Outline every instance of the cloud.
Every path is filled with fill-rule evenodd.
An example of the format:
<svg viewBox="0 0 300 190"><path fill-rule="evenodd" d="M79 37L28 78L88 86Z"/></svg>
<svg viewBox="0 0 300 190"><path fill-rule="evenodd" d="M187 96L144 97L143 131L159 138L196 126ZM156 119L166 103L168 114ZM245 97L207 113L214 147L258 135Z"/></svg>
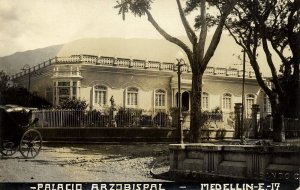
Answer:
<svg viewBox="0 0 300 190"><path fill-rule="evenodd" d="M78 0L28 0L24 1L10 0L0 0L0 21L1 25L0 30L0 56L10 54L17 51L21 51L43 47L55 44L65 43L77 39L88 37L122 37L126 38L141 37L156 38L161 37L145 18L136 18L130 14L124 22L119 15L117 10L113 8L115 1L107 0L88 0L84 1Z"/></svg>
<svg viewBox="0 0 300 190"><path fill-rule="evenodd" d="M28 0L24 1L12 0L0 0L0 56L11 54L17 51L22 51L44 47L52 45L66 43L75 40L83 38L117 37L124 38L163 38L147 20L146 15L141 18L128 14L124 22L118 12L118 10L113 8L116 2L111 0ZM160 0L153 3L151 11L154 17L162 28L170 34L174 36L186 35L179 16L177 6L175 1L165 0Z"/></svg>

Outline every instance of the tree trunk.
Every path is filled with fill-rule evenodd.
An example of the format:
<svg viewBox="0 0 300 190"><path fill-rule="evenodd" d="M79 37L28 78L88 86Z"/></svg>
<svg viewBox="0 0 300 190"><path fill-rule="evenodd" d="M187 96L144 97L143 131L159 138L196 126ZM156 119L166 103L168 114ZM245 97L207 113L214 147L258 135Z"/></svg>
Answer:
<svg viewBox="0 0 300 190"><path fill-rule="evenodd" d="M190 129L190 133L189 135L191 144L192 143L197 143L201 142L201 126L203 126L203 124L201 118L201 105L202 85L202 81L203 73L199 73L201 72L197 73L193 73L192 78L192 84L191 110L190 116L191 116Z"/></svg>
<svg viewBox="0 0 300 190"><path fill-rule="evenodd" d="M285 137L284 122L284 118L283 114L277 114L273 116L273 141L276 142L283 142L285 141Z"/></svg>
<svg viewBox="0 0 300 190"><path fill-rule="evenodd" d="M272 110L273 124L273 141L276 142L283 142L285 141L285 137L284 120L284 116L283 111L277 103L276 98L273 98L273 96L271 100L270 98ZM281 104L284 104L282 101Z"/></svg>

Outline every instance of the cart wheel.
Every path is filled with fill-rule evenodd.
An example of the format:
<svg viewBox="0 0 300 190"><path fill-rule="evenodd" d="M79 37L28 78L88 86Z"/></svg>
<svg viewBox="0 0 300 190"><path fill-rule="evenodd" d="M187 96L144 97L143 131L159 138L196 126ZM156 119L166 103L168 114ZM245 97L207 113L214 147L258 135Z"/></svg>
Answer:
<svg viewBox="0 0 300 190"><path fill-rule="evenodd" d="M30 129L24 133L21 139L20 144L20 151L24 158L32 158L36 157L39 153L41 149L42 145L42 137L39 131L38 131L34 129Z"/></svg>
<svg viewBox="0 0 300 190"><path fill-rule="evenodd" d="M16 153L16 152L18 148L15 143L7 141L3 141L2 143L1 154L5 156L11 156Z"/></svg>

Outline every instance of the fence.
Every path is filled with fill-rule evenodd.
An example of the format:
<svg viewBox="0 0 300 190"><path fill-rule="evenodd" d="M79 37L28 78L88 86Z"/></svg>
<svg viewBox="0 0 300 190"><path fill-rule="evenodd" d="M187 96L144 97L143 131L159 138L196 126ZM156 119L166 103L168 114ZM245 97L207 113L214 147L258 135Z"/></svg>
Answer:
<svg viewBox="0 0 300 190"><path fill-rule="evenodd" d="M39 119L38 126L41 127L110 127L111 125L112 118L109 114L98 111L88 111L66 110L39 110L33 112L33 117L37 118ZM161 127L166 127L171 125L171 118L167 114L163 112L159 112L154 114L151 112L143 112L142 110L122 109L118 111L115 117L115 120L117 127L154 127L152 126Z"/></svg>
<svg viewBox="0 0 300 190"><path fill-rule="evenodd" d="M300 137L300 121L299 119L289 118L285 118L284 121L284 125L285 129L286 137ZM262 133L270 135L273 130L273 119L270 117L268 117L264 119L261 119L261 127ZM265 136L269 136L267 135L262 135Z"/></svg>
<svg viewBox="0 0 300 190"><path fill-rule="evenodd" d="M300 137L300 121L299 119L285 118L284 122L286 134L287 137Z"/></svg>
<svg viewBox="0 0 300 190"><path fill-rule="evenodd" d="M88 111L66 110L38 110L33 112L33 117L38 118L39 120L37 125L40 127L108 127L112 126L112 117L107 113L102 112L98 111ZM175 111L169 115L162 111L154 113L152 112L146 112L142 110L138 109L130 109L120 108L115 117L115 123L117 127L166 127L171 126L176 127L178 122L178 113ZM207 124L214 122L222 121L222 117L223 117L221 113L214 113L206 112L202 114L203 122Z"/></svg>

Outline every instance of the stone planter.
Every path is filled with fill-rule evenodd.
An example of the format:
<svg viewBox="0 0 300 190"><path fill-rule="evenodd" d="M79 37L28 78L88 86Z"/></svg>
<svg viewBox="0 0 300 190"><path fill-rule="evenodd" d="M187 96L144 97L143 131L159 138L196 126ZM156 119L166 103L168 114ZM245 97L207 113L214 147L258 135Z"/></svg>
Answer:
<svg viewBox="0 0 300 190"><path fill-rule="evenodd" d="M248 145L218 145L206 143L198 144L170 144L170 170L171 174L176 175L184 174L185 176L190 175L195 177L198 176L225 177L225 178L262 180L265 181L291 181L295 182L299 179L300 161L300 147L276 146Z"/></svg>

